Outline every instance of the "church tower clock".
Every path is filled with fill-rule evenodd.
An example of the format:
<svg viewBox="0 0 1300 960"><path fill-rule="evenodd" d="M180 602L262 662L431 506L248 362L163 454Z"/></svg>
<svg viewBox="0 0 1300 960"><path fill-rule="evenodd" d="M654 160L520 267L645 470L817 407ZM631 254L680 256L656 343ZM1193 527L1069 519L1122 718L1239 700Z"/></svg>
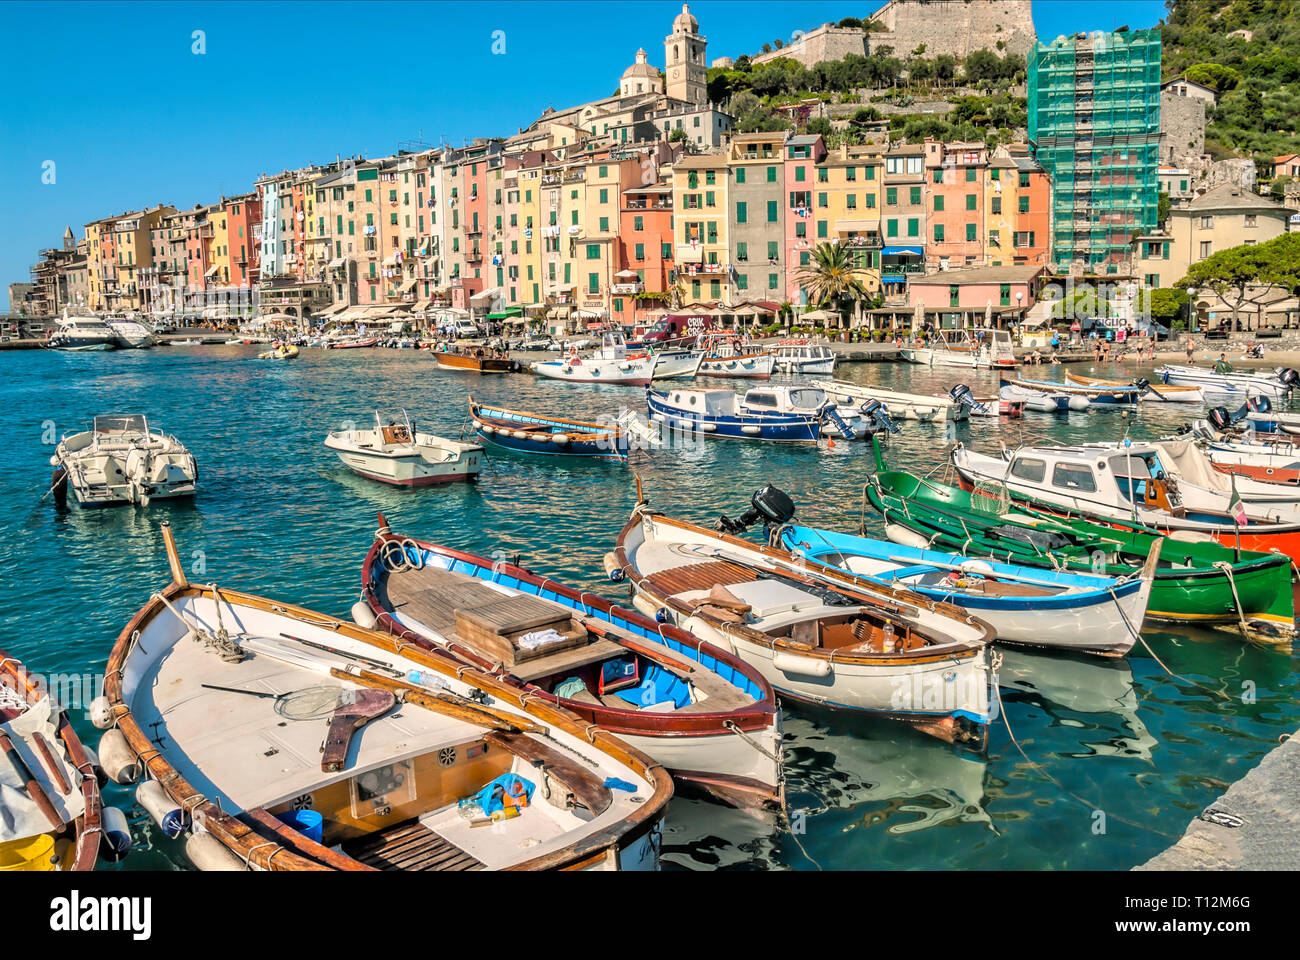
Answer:
<svg viewBox="0 0 1300 960"><path fill-rule="evenodd" d="M670 97L701 105L707 104L707 81L705 52L707 40L699 33L698 22L690 13L688 4L683 4L682 11L674 20L671 34L665 40L665 57L666 93Z"/></svg>

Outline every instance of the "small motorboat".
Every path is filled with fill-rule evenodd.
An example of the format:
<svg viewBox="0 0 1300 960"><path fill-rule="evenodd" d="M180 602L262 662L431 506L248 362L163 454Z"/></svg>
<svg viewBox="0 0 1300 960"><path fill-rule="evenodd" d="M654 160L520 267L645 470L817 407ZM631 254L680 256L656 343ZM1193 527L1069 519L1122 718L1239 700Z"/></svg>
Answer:
<svg viewBox="0 0 1300 960"><path fill-rule="evenodd" d="M652 378L656 380L681 379L694 379L701 365L704 357L703 351L689 350L665 350L653 354L656 361Z"/></svg>
<svg viewBox="0 0 1300 960"><path fill-rule="evenodd" d="M72 727L66 712L55 703L44 683L27 671L19 660L0 650L0 746L8 760L0 769L0 873L30 871L91 871L100 857L107 861L118 861L130 851L131 837L125 816L117 809L102 805L97 757L85 747Z"/></svg>
<svg viewBox="0 0 1300 960"><path fill-rule="evenodd" d="M146 506L154 499L187 497L195 495L198 471L194 456L178 439L159 430L151 430L144 415L95 416L91 430L62 437L50 462L55 469L52 479L52 491L57 504L65 504L69 486L82 507L101 507L131 504Z"/></svg>
<svg viewBox="0 0 1300 960"><path fill-rule="evenodd" d="M1201 386L1205 394L1244 399L1251 395L1260 394L1275 402L1285 401L1294 387L1300 383L1300 373L1291 368L1277 367L1271 375L1257 374L1215 373L1212 369L1173 365L1167 365L1154 370L1164 384Z"/></svg>
<svg viewBox="0 0 1300 960"><path fill-rule="evenodd" d="M730 653L699 641L685 632L511 564L393 534L381 515L381 528L363 566L362 620L368 615L379 627L421 647L442 649L545 702L555 704L604 729L663 764L673 775L741 806L782 803L781 729L774 694L759 672Z"/></svg>
<svg viewBox="0 0 1300 960"><path fill-rule="evenodd" d="M697 375L730 378L770 379L777 358L733 335L715 334L702 339L704 355Z"/></svg>
<svg viewBox="0 0 1300 960"><path fill-rule="evenodd" d="M790 375L797 374L817 374L832 375L838 361L838 354L828 346L812 343L805 339L788 339L779 341L769 352L774 358L773 372Z"/></svg>
<svg viewBox="0 0 1300 960"><path fill-rule="evenodd" d="M558 418L479 403L469 396L469 414L477 436L482 440L521 453L626 461L632 444L632 434L620 422L598 423Z"/></svg>
<svg viewBox="0 0 1300 960"><path fill-rule="evenodd" d="M300 350L296 345L282 343L274 345L271 350L258 354L258 359L286 360L298 358Z"/></svg>
<svg viewBox="0 0 1300 960"><path fill-rule="evenodd" d="M79 352L113 350L119 347L120 343L116 333L104 320L97 316L69 314L65 312L64 316L56 321L56 327L45 343L45 347L58 350Z"/></svg>
<svg viewBox="0 0 1300 960"><path fill-rule="evenodd" d="M332 349L363 349L376 347L380 340L376 337L351 337L349 338L336 340L326 344L327 348Z"/></svg>
<svg viewBox="0 0 1300 960"><path fill-rule="evenodd" d="M603 334L601 346L590 356L582 356L576 343L572 345L566 358L548 361L535 361L530 366L535 373L550 378L572 382L619 384L635 386L648 386L653 380L658 358L650 355L633 356L629 353L622 332L610 331Z"/></svg>
<svg viewBox="0 0 1300 960"><path fill-rule="evenodd" d="M717 532L652 511L641 497L605 566L633 586L635 608L659 621L673 623L755 666L781 696L822 707L855 710L901 719L947 741L985 741L990 715L989 700L992 675L988 646L993 628L959 608L892 585L883 585L828 568L813 567L779 547L753 544L738 535L761 518L770 530L791 520L795 508L788 498L768 485L753 496L752 507L737 519L720 518Z"/></svg>
<svg viewBox="0 0 1300 960"><path fill-rule="evenodd" d="M419 432L403 409L399 417L382 418L379 410L375 412L374 427L369 429L347 429L329 433L323 444L335 452L344 465L356 473L369 479L401 487L421 487L472 480L482 471L486 453L481 445L443 438L427 432Z"/></svg>
<svg viewBox="0 0 1300 960"><path fill-rule="evenodd" d="M168 524L162 525L173 582L150 598L123 629L109 655L105 688L108 736L124 741L135 762L109 774L118 783L137 783L136 798L167 837L184 837L185 854L199 869L279 871L340 870L655 869L671 779L662 766L606 731L442 652L280 601L188 582Z"/></svg>
<svg viewBox="0 0 1300 960"><path fill-rule="evenodd" d="M1130 382L1090 377L1066 372L1066 379L1069 383L1080 386L1110 388L1134 386L1138 387L1143 391L1140 395L1141 399L1167 402L1194 403L1205 402L1204 390L1201 386L1167 384L1162 382L1152 383L1145 378L1138 378Z"/></svg>
<svg viewBox="0 0 1300 960"><path fill-rule="evenodd" d="M511 373L520 371L520 364L505 351L492 348L480 343L463 343L459 342L439 349L433 349L432 354L440 369L489 374Z"/></svg>
<svg viewBox="0 0 1300 960"><path fill-rule="evenodd" d="M1110 656L1124 656L1137 640L1146 611L1152 580L1163 539L1155 538L1139 576L1119 578L1041 569L969 557L788 524L779 529L780 545L812 562L824 564L879 583L902 586L933 600L957 605L989 623L1000 641Z"/></svg>
<svg viewBox="0 0 1300 960"><path fill-rule="evenodd" d="M999 400L1021 405L1023 409L1039 412L1054 413L1062 413L1087 410L1091 402L1084 396L1023 387L1003 380L999 389Z"/></svg>
<svg viewBox="0 0 1300 960"><path fill-rule="evenodd" d="M826 392L836 403L846 406L856 406L873 399L886 407L891 417L897 419L939 423L950 421L968 420L972 405L958 400L953 394L964 388L962 384L953 388L953 393L946 397L905 393L839 379L813 379L812 385Z"/></svg>
<svg viewBox="0 0 1300 960"><path fill-rule="evenodd" d="M872 429L886 428L896 430L883 407L869 400L863 410L840 408L820 388L783 385L753 387L743 395L720 389L676 389L666 392L647 391L647 402L651 419L669 430L726 438L760 440L774 442L816 442L823 436L848 440L861 439Z"/></svg>
<svg viewBox="0 0 1300 960"><path fill-rule="evenodd" d="M118 340L119 347L127 349L144 349L153 346L157 339L155 331L147 324L127 318L110 318L106 322Z"/></svg>

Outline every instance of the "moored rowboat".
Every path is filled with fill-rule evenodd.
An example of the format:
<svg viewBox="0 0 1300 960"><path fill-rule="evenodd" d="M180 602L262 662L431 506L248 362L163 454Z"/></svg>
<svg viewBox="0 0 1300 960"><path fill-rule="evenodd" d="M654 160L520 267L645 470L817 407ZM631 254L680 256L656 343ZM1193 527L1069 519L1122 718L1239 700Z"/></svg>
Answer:
<svg viewBox="0 0 1300 960"><path fill-rule="evenodd" d="M469 414L478 437L487 442L521 453L626 461L631 445L630 434L623 423L603 424L558 418L479 403L469 396Z"/></svg>

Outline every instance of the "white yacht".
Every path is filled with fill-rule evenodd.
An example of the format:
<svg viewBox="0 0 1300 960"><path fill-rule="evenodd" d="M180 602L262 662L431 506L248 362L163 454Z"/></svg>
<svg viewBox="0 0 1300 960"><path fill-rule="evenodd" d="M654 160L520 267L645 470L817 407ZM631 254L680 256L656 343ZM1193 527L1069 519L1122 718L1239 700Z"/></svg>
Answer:
<svg viewBox="0 0 1300 960"><path fill-rule="evenodd" d="M153 346L157 340L155 331L149 325L129 317L107 319L107 324L114 334L120 347L130 349L141 349Z"/></svg>
<svg viewBox="0 0 1300 960"><path fill-rule="evenodd" d="M95 416L91 430L63 437L50 461L55 468L51 486L57 503L65 503L69 486L83 508L133 504L148 505L152 499L192 496L196 491L198 468L194 457L178 439L159 430L151 430L144 415Z"/></svg>
<svg viewBox="0 0 1300 960"><path fill-rule="evenodd" d="M100 317L93 315L66 315L57 321L57 327L46 343L48 348L70 351L114 350L119 344L118 337L112 328Z"/></svg>

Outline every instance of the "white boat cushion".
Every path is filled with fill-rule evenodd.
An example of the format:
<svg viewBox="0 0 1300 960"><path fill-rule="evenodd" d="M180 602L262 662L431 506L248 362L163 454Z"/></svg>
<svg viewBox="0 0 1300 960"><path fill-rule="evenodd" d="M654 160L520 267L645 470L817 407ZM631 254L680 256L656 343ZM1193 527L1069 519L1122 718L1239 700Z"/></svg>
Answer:
<svg viewBox="0 0 1300 960"><path fill-rule="evenodd" d="M773 580L757 580L736 584L728 585L727 589L734 595L751 606L751 615L757 619L764 619L781 613L792 612L807 608L819 606L822 602L818 597L786 583Z"/></svg>

